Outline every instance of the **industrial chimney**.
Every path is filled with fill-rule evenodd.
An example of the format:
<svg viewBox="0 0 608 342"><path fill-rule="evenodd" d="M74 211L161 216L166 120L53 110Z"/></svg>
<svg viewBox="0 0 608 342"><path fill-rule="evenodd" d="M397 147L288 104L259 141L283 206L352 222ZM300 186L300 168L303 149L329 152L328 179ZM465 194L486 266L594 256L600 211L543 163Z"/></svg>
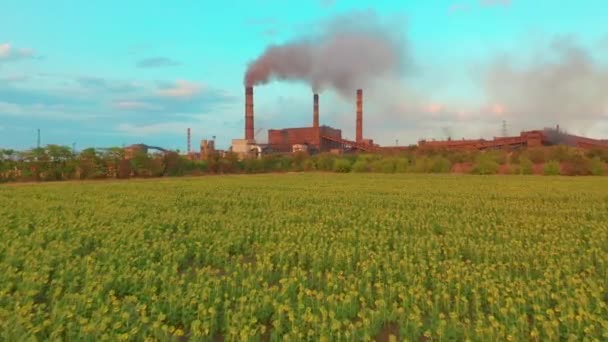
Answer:
<svg viewBox="0 0 608 342"><path fill-rule="evenodd" d="M319 126L319 95L315 93L313 96L313 126L314 128L318 128Z"/></svg>
<svg viewBox="0 0 608 342"><path fill-rule="evenodd" d="M356 94L357 94L356 104L357 108L356 109L356 142L358 143L362 143L363 141L363 122L362 124L363 118L363 93L362 89L358 89Z"/></svg>
<svg viewBox="0 0 608 342"><path fill-rule="evenodd" d="M191 129L189 128L187 128L187 153L190 154L191 154Z"/></svg>
<svg viewBox="0 0 608 342"><path fill-rule="evenodd" d="M254 140L254 116L253 91L253 87L250 86L245 88L245 139L250 140Z"/></svg>

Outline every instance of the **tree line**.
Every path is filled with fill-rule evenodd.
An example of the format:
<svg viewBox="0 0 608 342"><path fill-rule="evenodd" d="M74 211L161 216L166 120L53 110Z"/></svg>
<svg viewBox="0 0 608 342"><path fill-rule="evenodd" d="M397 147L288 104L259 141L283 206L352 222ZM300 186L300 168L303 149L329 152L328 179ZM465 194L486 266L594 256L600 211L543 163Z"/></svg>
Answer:
<svg viewBox="0 0 608 342"><path fill-rule="evenodd" d="M149 154L143 151L137 151L127 159L124 149L118 147L101 149L89 148L76 152L66 146L49 145L24 151L0 149L0 181L48 181L102 179L120 179L211 174L301 171L360 172L395 173L399 172L422 173L443 173L454 172L462 168L466 173L487 174L501 173L524 174L540 173L547 174L580 175L601 175L605 173L608 160L608 150L581 150L564 146L508 151L454 151L419 149L415 147L402 151L384 154L359 154L337 155L325 153L310 156L304 153L267 155L259 159L248 159L240 160L236 154L230 153L223 154L215 153L202 160L193 160L176 152L170 152Z"/></svg>

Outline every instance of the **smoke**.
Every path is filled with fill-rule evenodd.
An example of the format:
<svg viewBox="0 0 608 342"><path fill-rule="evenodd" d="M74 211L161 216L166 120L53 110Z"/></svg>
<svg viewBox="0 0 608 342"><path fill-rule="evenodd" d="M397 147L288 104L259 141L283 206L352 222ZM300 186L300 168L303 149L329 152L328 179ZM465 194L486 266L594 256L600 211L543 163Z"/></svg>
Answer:
<svg viewBox="0 0 608 342"><path fill-rule="evenodd" d="M506 116L525 122L527 126L543 124L553 126L557 124L581 131L591 129L600 119L608 119L608 98L605 93L608 88L608 67L595 59L590 49L582 46L572 37L561 37L553 40L551 44L533 56L533 61L526 66L518 68L508 55L495 59L485 74L482 85L489 102L503 105Z"/></svg>
<svg viewBox="0 0 608 342"><path fill-rule="evenodd" d="M320 92L329 87L344 95L350 95L357 87L367 86L375 79L398 75L404 68L406 48L405 40L396 24L382 22L373 11L351 13L319 25L321 31L316 34L295 39L284 44L269 46L260 57L250 63L244 79L245 86L253 86L267 83L274 80L301 81L309 84L314 92Z"/></svg>

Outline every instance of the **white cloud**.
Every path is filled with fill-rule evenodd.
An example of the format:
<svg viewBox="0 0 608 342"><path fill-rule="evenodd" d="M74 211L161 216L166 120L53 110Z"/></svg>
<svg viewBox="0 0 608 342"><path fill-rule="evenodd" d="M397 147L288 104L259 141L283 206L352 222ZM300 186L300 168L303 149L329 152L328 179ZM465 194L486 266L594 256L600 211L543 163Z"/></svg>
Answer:
<svg viewBox="0 0 608 342"><path fill-rule="evenodd" d="M8 57L11 51L11 47L9 44L5 43L6 44L0 44L0 58L4 58Z"/></svg>
<svg viewBox="0 0 608 342"><path fill-rule="evenodd" d="M458 3L453 3L449 8L448 12L451 14L458 12L465 12L470 10L470 9L469 5Z"/></svg>
<svg viewBox="0 0 608 342"><path fill-rule="evenodd" d="M319 0L320 5L323 7L330 7L336 4L336 0Z"/></svg>
<svg viewBox="0 0 608 342"><path fill-rule="evenodd" d="M17 82L21 82L26 81L30 78L28 76L22 75L10 75L12 76L0 77L0 82L12 83Z"/></svg>
<svg viewBox="0 0 608 342"><path fill-rule="evenodd" d="M486 6L498 6L496 5L508 6L511 4L511 0L480 0L481 5Z"/></svg>
<svg viewBox="0 0 608 342"><path fill-rule="evenodd" d="M166 122L162 123L146 125L135 125L127 123L122 123L117 126L116 130L122 132L132 135L139 136L143 136L157 134L177 134L181 133L186 132L187 128L192 126L192 123L179 122Z"/></svg>
<svg viewBox="0 0 608 342"><path fill-rule="evenodd" d="M31 49L26 49L22 48L18 49L14 48L10 43L4 43L0 45L0 61L20 60L22 59L35 58L35 51Z"/></svg>
<svg viewBox="0 0 608 342"><path fill-rule="evenodd" d="M163 107L156 105L155 105L141 101L117 101L112 104L114 108L125 110L161 110L164 108Z"/></svg>
<svg viewBox="0 0 608 342"><path fill-rule="evenodd" d="M60 120L81 120L85 121L95 118L103 118L108 117L108 115L100 114L88 113L68 108L64 105L60 104L49 105L45 104L31 104L25 105L6 102L0 102L0 116L24 117L31 118L40 118Z"/></svg>
<svg viewBox="0 0 608 342"><path fill-rule="evenodd" d="M159 90L158 94L163 97L180 98L190 98L202 91L203 87L201 84L196 83L183 80L177 80L175 86L166 88Z"/></svg>
<svg viewBox="0 0 608 342"><path fill-rule="evenodd" d="M605 109L608 104L604 90L608 87L608 68L593 58L593 49L579 44L577 40L569 37L558 37L547 46L539 46L539 52L532 52L531 63L520 64L514 56L504 55L493 60L482 74L481 85L491 109L489 112L499 117L537 128L558 124L572 131L584 132L592 129L605 114ZM543 56L542 60L535 57Z"/></svg>

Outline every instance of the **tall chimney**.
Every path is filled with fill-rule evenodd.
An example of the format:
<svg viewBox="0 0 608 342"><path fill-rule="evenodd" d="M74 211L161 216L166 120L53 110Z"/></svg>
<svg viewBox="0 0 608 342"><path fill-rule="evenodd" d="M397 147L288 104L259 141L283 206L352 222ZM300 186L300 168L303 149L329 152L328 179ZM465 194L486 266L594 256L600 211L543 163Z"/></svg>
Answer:
<svg viewBox="0 0 608 342"><path fill-rule="evenodd" d="M319 95L315 93L313 97L313 127L318 128L319 126Z"/></svg>
<svg viewBox="0 0 608 342"><path fill-rule="evenodd" d="M362 89L358 89L357 92L357 96L356 103L357 107L356 112L356 142L360 144L363 140L363 93Z"/></svg>
<svg viewBox="0 0 608 342"><path fill-rule="evenodd" d="M254 140L254 114L253 91L253 87L249 86L245 90L245 139L250 140Z"/></svg>
<svg viewBox="0 0 608 342"><path fill-rule="evenodd" d="M190 154L191 152L191 130L189 127L187 130L187 153Z"/></svg>

